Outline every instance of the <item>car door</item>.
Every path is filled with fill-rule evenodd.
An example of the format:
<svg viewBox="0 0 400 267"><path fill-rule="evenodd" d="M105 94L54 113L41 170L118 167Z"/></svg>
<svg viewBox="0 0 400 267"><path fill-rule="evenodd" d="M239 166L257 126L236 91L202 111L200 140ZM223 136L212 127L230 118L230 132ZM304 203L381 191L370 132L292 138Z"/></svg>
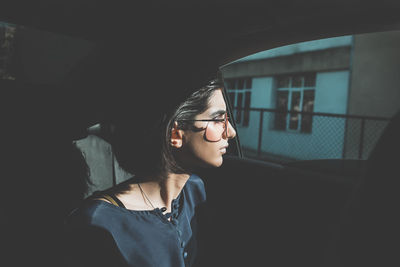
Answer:
<svg viewBox="0 0 400 267"><path fill-rule="evenodd" d="M297 43L264 51L239 59L220 68L225 82L225 96L231 110L231 121L237 132L237 139L231 141L232 150L224 159L224 163L218 170L205 170L202 174L207 190L208 200L203 231L200 235L201 252L200 263L206 266L295 266L330 266L335 263L347 266L346 259L340 259L343 244L337 241L345 238L342 227L350 222L360 184L364 181L371 154L389 122L399 109L400 92L397 85L397 74L399 53L396 48L400 43L400 31L394 30L341 36ZM379 72L376 66L386 70Z"/></svg>

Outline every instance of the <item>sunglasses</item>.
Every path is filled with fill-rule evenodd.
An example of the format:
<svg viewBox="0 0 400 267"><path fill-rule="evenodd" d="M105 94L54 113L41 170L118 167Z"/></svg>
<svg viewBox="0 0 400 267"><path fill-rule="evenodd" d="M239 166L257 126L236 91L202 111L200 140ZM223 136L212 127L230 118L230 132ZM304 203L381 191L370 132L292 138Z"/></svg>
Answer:
<svg viewBox="0 0 400 267"><path fill-rule="evenodd" d="M228 136L228 124L229 118L227 114L226 112L224 118L220 119L213 119L191 120L177 120L179 121L192 122L199 121L203 121L207 122L207 124L205 128L199 128L195 127L196 129L200 129L200 131L205 130L205 132L204 136L207 141L213 142L217 142L221 140L222 139L222 135Z"/></svg>

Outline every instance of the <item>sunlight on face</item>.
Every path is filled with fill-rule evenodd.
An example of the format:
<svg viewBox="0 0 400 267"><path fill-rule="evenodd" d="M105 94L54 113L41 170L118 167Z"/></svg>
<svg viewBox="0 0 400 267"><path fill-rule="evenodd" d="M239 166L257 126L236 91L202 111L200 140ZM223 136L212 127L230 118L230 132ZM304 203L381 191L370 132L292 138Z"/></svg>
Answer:
<svg viewBox="0 0 400 267"><path fill-rule="evenodd" d="M225 154L228 146L228 140L235 137L236 132L228 121L228 135L223 132L219 141L213 142L207 141L205 137L205 130L198 132L194 132L189 130L185 131L183 144L180 159L190 166L211 167L209 166L217 167L221 166L223 162L223 154ZM195 120L219 119L223 119L226 111L226 105L221 90L215 90L211 96L209 102L208 109L204 112L196 116ZM197 121L194 126L201 128L205 128L208 122L204 121Z"/></svg>

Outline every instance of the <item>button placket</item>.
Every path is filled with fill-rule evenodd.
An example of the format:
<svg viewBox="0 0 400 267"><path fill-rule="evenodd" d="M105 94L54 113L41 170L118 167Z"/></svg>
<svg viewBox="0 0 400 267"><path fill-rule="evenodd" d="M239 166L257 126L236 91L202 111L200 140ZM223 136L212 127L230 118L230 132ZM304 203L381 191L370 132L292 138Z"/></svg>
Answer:
<svg viewBox="0 0 400 267"><path fill-rule="evenodd" d="M174 227L175 227L177 233L178 245L178 246L180 249L186 265L188 258L188 253L185 249L186 244L184 240L182 240L182 230L180 229L179 228L178 224L179 222L177 218L178 218L179 206L179 198L174 200L173 200L171 204L171 222Z"/></svg>

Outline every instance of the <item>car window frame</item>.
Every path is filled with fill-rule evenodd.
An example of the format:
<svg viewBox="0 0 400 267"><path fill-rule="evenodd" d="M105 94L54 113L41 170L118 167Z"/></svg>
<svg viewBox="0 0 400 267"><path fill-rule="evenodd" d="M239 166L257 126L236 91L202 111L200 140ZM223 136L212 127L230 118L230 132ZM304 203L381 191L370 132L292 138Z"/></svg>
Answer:
<svg viewBox="0 0 400 267"><path fill-rule="evenodd" d="M237 156L242 159L264 162L270 162L260 159L248 158L243 155L242 147L240 143L240 137L235 120L232 103L230 101L229 95L226 88L225 83L224 76L222 70L225 66L235 61L254 54L264 51L303 42L324 39L341 36L363 34L375 33L393 31L400 31L400 24L396 23L389 24L382 24L377 27L371 27L367 30L365 29L361 30L357 30L338 35L334 34L328 35L324 35L317 39L313 38L309 38L291 42L286 42L281 44L277 46L270 46L267 42L262 45L253 43L253 47L257 47L257 51L249 52L245 55L241 55L240 57L231 57L231 59L234 58L234 59L224 63L219 66L219 76L223 83L223 93L225 101L227 105L227 110L229 110L229 117L231 118L230 122L234 128L236 132L236 137L234 138L237 151ZM287 165L287 163L283 163L271 162L283 166ZM313 161L317 160L309 159L311 160L306 160L294 161L296 162ZM337 159L323 159L326 160L339 160ZM264 47L266 49L260 49L260 47ZM248 51L252 51L249 48Z"/></svg>

